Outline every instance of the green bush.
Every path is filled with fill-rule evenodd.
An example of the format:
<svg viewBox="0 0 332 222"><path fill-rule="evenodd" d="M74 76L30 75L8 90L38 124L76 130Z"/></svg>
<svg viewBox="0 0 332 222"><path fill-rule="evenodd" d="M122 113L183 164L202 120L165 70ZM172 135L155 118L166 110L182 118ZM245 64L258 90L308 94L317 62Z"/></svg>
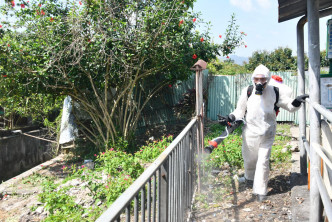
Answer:
<svg viewBox="0 0 332 222"><path fill-rule="evenodd" d="M163 136L161 140L157 140L149 143L145 146L142 146L138 152L132 154L121 151L115 147L103 152L93 155L95 166L93 170L89 169L83 165L79 166L74 164L62 166L62 170L66 173L68 173L68 177L58 184L55 183L53 179L48 178L43 180L43 192L39 196L39 200L45 204L45 208L50 212L49 216L44 220L49 221L93 221L99 217L101 213L117 199L142 173L144 170L143 164L154 161L166 148L173 141L173 135ZM68 192L71 186L63 187L59 188L59 184L63 184L73 179L78 179L85 184L81 189L88 188L93 199L96 204L101 203L97 206L92 206L89 208L84 208L80 205L75 203L75 197L68 195ZM85 214L84 218L81 217Z"/></svg>
<svg viewBox="0 0 332 222"><path fill-rule="evenodd" d="M135 157L136 157L144 162L142 163L147 163L151 162L159 156L168 146L173 140L173 136L172 135L166 136L168 137L163 136L161 140L155 141L152 142L145 146L142 146L140 150L141 151L139 151L135 153Z"/></svg>

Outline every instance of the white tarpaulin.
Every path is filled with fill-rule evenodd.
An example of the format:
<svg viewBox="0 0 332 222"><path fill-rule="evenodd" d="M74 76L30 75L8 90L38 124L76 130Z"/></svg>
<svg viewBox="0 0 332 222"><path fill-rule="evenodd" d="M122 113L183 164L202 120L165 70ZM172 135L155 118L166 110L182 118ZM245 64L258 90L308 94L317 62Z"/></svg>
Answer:
<svg viewBox="0 0 332 222"><path fill-rule="evenodd" d="M78 133L77 128L74 122L74 116L72 112L72 100L70 96L67 96L64 101L62 115L61 122L60 133L59 144L64 144L72 141L76 139L77 133Z"/></svg>

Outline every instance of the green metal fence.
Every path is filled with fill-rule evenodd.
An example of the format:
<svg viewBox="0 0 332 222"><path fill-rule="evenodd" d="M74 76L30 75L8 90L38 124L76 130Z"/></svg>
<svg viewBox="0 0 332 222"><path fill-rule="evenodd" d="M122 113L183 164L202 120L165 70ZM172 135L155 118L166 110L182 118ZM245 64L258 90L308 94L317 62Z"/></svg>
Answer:
<svg viewBox="0 0 332 222"><path fill-rule="evenodd" d="M217 114L223 115L227 115L235 109L237 101L243 88L251 84L251 74L244 74L232 76L209 76L208 70L204 70L203 74L203 91L205 91L207 95L205 102L205 107L206 117L211 120L217 120ZM150 125L155 125L162 124L169 125L178 124L179 121L188 122L188 119L178 119L175 114L174 108L177 103L183 99L183 94L189 90L195 88L195 74L190 79L184 82L179 82L166 90L160 95L151 100L151 101L143 113L141 121L139 124L138 131L140 133L144 132L146 127ZM272 72L272 75L280 75L283 79L283 83L292 88L294 98L297 94L297 76L290 72ZM297 112L293 113L280 109L281 110L277 117L277 121L298 123L298 116ZM308 81L306 81L306 90L308 90Z"/></svg>

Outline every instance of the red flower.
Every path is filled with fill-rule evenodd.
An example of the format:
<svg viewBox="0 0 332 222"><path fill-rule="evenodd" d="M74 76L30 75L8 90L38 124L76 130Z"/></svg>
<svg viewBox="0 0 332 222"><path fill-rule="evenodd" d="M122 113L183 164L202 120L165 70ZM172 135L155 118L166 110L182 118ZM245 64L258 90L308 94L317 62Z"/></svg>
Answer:
<svg viewBox="0 0 332 222"><path fill-rule="evenodd" d="M2 25L0 25L0 28L2 28Z"/></svg>
<svg viewBox="0 0 332 222"><path fill-rule="evenodd" d="M202 38L201 36L200 41L203 42L204 40L203 36Z"/></svg>
<svg viewBox="0 0 332 222"><path fill-rule="evenodd" d="M79 4L82 5L82 3L83 2L79 1Z"/></svg>
<svg viewBox="0 0 332 222"><path fill-rule="evenodd" d="M196 20L196 18L193 18L193 22L197 21Z"/></svg>
<svg viewBox="0 0 332 222"><path fill-rule="evenodd" d="M195 53L192 57L193 59L197 59L197 55Z"/></svg>
<svg viewBox="0 0 332 222"><path fill-rule="evenodd" d="M40 13L42 14L40 15L45 15L45 13L42 9Z"/></svg>
<svg viewBox="0 0 332 222"><path fill-rule="evenodd" d="M50 20L52 23L54 20L54 18L52 16Z"/></svg>
<svg viewBox="0 0 332 222"><path fill-rule="evenodd" d="M36 14L39 15L40 14L38 10L36 10Z"/></svg>
<svg viewBox="0 0 332 222"><path fill-rule="evenodd" d="M245 45L245 48L247 48L247 45Z"/></svg>
<svg viewBox="0 0 332 222"><path fill-rule="evenodd" d="M10 47L10 44L7 44L8 47Z"/></svg>
<svg viewBox="0 0 332 222"><path fill-rule="evenodd" d="M88 40L89 44L91 41L89 38Z"/></svg>
<svg viewBox="0 0 332 222"><path fill-rule="evenodd" d="M94 154L94 156L97 156L97 154Z"/></svg>
<svg viewBox="0 0 332 222"><path fill-rule="evenodd" d="M184 21L182 19L179 23L179 25L180 27L182 23L183 24Z"/></svg>
<svg viewBox="0 0 332 222"><path fill-rule="evenodd" d="M219 38L222 38L222 35L219 35Z"/></svg>
<svg viewBox="0 0 332 222"><path fill-rule="evenodd" d="M40 4L37 6L41 7L43 5Z"/></svg>
<svg viewBox="0 0 332 222"><path fill-rule="evenodd" d="M16 6L15 5L15 2L13 1L11 1L12 7Z"/></svg>
<svg viewBox="0 0 332 222"><path fill-rule="evenodd" d="M3 75L3 77L7 77L7 75Z"/></svg>
<svg viewBox="0 0 332 222"><path fill-rule="evenodd" d="M23 4L19 5L22 7L20 8L25 8L25 5Z"/></svg>
<svg viewBox="0 0 332 222"><path fill-rule="evenodd" d="M231 57L228 56L225 58L229 59Z"/></svg>
<svg viewBox="0 0 332 222"><path fill-rule="evenodd" d="M172 85L170 84L167 86L170 88L172 88Z"/></svg>
<svg viewBox="0 0 332 222"><path fill-rule="evenodd" d="M165 25L165 22L162 22L162 25Z"/></svg>

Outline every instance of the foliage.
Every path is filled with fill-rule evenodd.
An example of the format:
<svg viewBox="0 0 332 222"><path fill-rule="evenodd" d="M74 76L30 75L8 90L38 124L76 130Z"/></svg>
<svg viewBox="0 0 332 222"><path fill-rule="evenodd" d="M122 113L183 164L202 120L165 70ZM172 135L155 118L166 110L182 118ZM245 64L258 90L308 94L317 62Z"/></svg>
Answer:
<svg viewBox="0 0 332 222"><path fill-rule="evenodd" d="M241 31L239 36L238 31L239 27L240 26L236 25L236 20L234 12L231 16L231 21L230 19L229 24L226 30L225 37L223 42L221 46L222 50L223 56L227 56L230 54L238 47L245 45L243 41L242 40L245 35L246 37L246 33L242 32Z"/></svg>
<svg viewBox="0 0 332 222"><path fill-rule="evenodd" d="M329 59L326 58L326 50L324 50L320 52L320 66L323 67L329 67L330 65Z"/></svg>
<svg viewBox="0 0 332 222"><path fill-rule="evenodd" d="M236 30L234 14L223 44L219 45L211 43L208 30L202 33L194 31L197 25L205 23L196 14L191 12L195 0L176 1L158 0L133 2L129 0L93 1L88 0L79 2L72 0L63 2L59 0L31 0L14 6L9 2L0 8L3 14L15 18L5 20L2 25L0 44L0 58L6 58L6 62L1 67L0 71L9 83L21 90L15 94L19 99L23 91L26 96L31 96L35 93L45 95L70 95L79 106L75 113L80 132L97 147L102 151L114 146L117 140L122 137L125 142L131 140L142 111L150 99L167 84L173 83L178 80L186 80L191 73L189 69L199 58L208 61L219 55L219 49L224 54L231 53L240 43L243 34L238 34Z"/></svg>
<svg viewBox="0 0 332 222"><path fill-rule="evenodd" d="M243 167L243 160L241 152L242 142L241 136L242 130L240 126L230 135L225 139L223 141L218 147L213 150L206 162L206 167L211 168L217 168L221 167L224 163L228 163L231 166L240 168ZM218 124L213 124L210 129L210 133L205 136L204 141L207 146L208 141L213 139L219 136L225 129L225 127Z"/></svg>
<svg viewBox="0 0 332 222"><path fill-rule="evenodd" d="M144 169L143 164L153 162L158 155L168 147L174 137L171 135L167 136L163 136L161 140L151 142L146 145L141 147L140 151L133 155L122 151L118 151L115 147L103 152L94 155L94 161L95 165L93 171L85 165L78 166L74 164L62 166L62 170L69 176L60 183L55 183L54 178L40 178L39 175L35 175L25 182L42 182L43 186L43 191L39 196L39 200L45 204L45 209L49 210L49 215L44 221L94 221L99 217L106 207L112 203L132 184L134 180L140 176ZM75 196L69 195L71 187L64 185L74 179L78 180L85 186L80 186L80 189L88 188L96 206L92 206L89 208L84 208L80 204L75 202Z"/></svg>
<svg viewBox="0 0 332 222"><path fill-rule="evenodd" d="M260 64L264 64L266 66L272 71L296 70L297 67L295 57L292 56L292 51L290 48L284 47L286 48L280 47L271 52L265 51L255 51L249 59L249 64L248 62L247 68L252 71Z"/></svg>
<svg viewBox="0 0 332 222"><path fill-rule="evenodd" d="M219 168L226 163L230 166L236 168L243 168L242 147L242 140L241 135L243 130L239 127L230 135L216 148L212 152L204 164L207 169L215 168ZM283 154L282 150L290 139L290 137L280 136L276 136L275 141L272 147L270 161L278 163L286 162L290 160L291 153L289 150ZM210 126L210 131L205 137L204 144L208 146L208 141L219 136L224 130L224 127L219 124L214 124ZM290 127L285 124L277 124L277 132L282 133L286 135L290 133Z"/></svg>
<svg viewBox="0 0 332 222"><path fill-rule="evenodd" d="M151 143L147 144L146 146L142 146L140 150L141 151L139 151L135 153L135 157L136 157L143 161L143 163L149 163L151 162L159 156L173 140L173 136L172 135L166 136L168 137L163 136L161 140L157 141L156 140Z"/></svg>
<svg viewBox="0 0 332 222"><path fill-rule="evenodd" d="M229 60L223 61L219 60L215 59L217 60L211 60L213 61L208 64L209 73L210 73L213 75L228 75L245 74L250 72L246 69L246 66L243 66L236 64L233 62Z"/></svg>

